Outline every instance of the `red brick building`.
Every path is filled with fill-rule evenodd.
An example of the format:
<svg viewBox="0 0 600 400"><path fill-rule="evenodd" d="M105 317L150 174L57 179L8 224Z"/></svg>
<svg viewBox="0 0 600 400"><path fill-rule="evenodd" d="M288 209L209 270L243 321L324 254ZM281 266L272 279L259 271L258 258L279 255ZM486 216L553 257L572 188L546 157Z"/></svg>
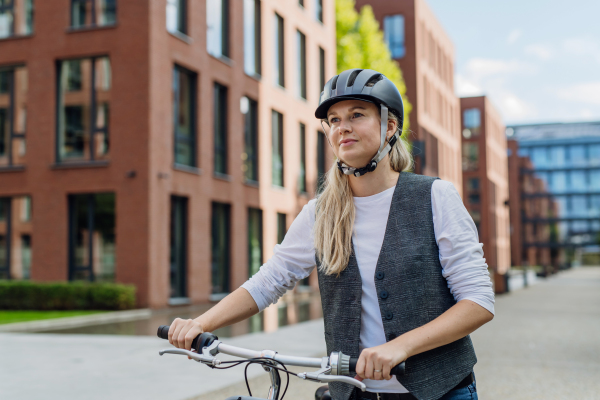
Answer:
<svg viewBox="0 0 600 400"><path fill-rule="evenodd" d="M317 180L332 160L314 113L324 80L335 73L335 18L333 0L303 2L304 6L295 1L255 0L160 0L151 2L115 0L20 0L0 7L0 255L0 278L30 278L37 281L102 280L134 284L138 290L138 306L162 307L168 304L197 303L218 298L243 283L270 253L302 206L314 196Z"/></svg>
<svg viewBox="0 0 600 400"><path fill-rule="evenodd" d="M429 7L425 0L357 0L355 6L359 9L367 4L371 6L384 34L393 58L399 63L407 89L407 96L413 107L410 117L410 128L413 132L408 136L413 143L413 153L415 157L415 172L440 178L452 182L460 193L462 187L460 122L459 101L454 92L454 45Z"/></svg>
<svg viewBox="0 0 600 400"><path fill-rule="evenodd" d="M464 203L477 226L488 266L495 273L495 291L501 293L507 290L506 285L507 273L511 266L511 253L509 224L509 187L507 145L504 125L498 112L485 96L460 99L462 120L462 159Z"/></svg>

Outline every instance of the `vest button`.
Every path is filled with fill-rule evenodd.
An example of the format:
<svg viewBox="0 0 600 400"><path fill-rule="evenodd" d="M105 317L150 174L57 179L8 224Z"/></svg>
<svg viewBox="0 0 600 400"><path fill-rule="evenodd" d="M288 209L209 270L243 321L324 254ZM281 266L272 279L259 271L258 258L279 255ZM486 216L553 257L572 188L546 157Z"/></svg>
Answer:
<svg viewBox="0 0 600 400"><path fill-rule="evenodd" d="M384 272L380 272L382 271L376 273L376 277L378 280L382 280L383 279L385 275Z"/></svg>
<svg viewBox="0 0 600 400"><path fill-rule="evenodd" d="M380 293L380 298L383 299L387 299L389 294L388 293L386 290L382 290Z"/></svg>
<svg viewBox="0 0 600 400"><path fill-rule="evenodd" d="M385 318L386 320L390 320L393 319L393 313L389 311L387 313L386 311Z"/></svg>

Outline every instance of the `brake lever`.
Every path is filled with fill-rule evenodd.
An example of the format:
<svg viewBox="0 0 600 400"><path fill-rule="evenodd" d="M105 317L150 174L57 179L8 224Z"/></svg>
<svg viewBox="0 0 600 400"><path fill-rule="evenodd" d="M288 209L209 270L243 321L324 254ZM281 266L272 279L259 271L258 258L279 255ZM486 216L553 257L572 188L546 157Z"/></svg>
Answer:
<svg viewBox="0 0 600 400"><path fill-rule="evenodd" d="M185 355L196 361L213 367L220 365L221 361L209 355L203 354L198 354L198 353L182 349L166 349L159 351L159 355L170 354Z"/></svg>
<svg viewBox="0 0 600 400"><path fill-rule="evenodd" d="M342 382L353 385L358 388L362 391L366 391L366 385L362 382L353 378L347 376L335 375L330 375L331 370L331 366L326 366L317 371L313 372L305 372L297 374L296 376L302 379L307 380L324 383L333 382Z"/></svg>

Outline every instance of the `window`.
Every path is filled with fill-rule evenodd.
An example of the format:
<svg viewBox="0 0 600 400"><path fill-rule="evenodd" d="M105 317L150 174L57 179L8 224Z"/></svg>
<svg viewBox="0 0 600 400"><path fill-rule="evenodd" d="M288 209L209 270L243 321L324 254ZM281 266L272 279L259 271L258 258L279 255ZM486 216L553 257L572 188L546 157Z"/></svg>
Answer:
<svg viewBox="0 0 600 400"><path fill-rule="evenodd" d="M21 66L16 67L8 67L0 68L0 167L5 166L10 166L23 164L26 151L25 140L26 128L28 77L27 68Z"/></svg>
<svg viewBox="0 0 600 400"><path fill-rule="evenodd" d="M585 171L571 171L570 174L570 190L574 192L579 192L586 191L587 187Z"/></svg>
<svg viewBox="0 0 600 400"><path fill-rule="evenodd" d="M282 87L285 87L284 70L284 21L282 17L275 13L274 20L274 26L275 30L274 35L275 39L274 60L275 64L274 69L274 75L275 81L274 83Z"/></svg>
<svg viewBox="0 0 600 400"><path fill-rule="evenodd" d="M324 179L326 171L326 140L324 132L318 132L317 135L317 192L320 192Z"/></svg>
<svg viewBox="0 0 600 400"><path fill-rule="evenodd" d="M285 237L287 230L287 226L286 221L287 217L286 214L282 213L277 213L277 243L280 244L282 243Z"/></svg>
<svg viewBox="0 0 600 400"><path fill-rule="evenodd" d="M323 91L326 81L325 82L326 77L325 64L325 51L320 46L319 48L319 84L318 97L320 97L320 93Z"/></svg>
<svg viewBox="0 0 600 400"><path fill-rule="evenodd" d="M472 194L471 193L468 197L469 199L469 203L474 204L479 204L480 202L480 194L476 193Z"/></svg>
<svg viewBox="0 0 600 400"><path fill-rule="evenodd" d="M565 147L561 146L554 146L550 148L551 154L550 156L552 161L553 166L559 167L560 166L564 166L565 164L566 158L566 154Z"/></svg>
<svg viewBox="0 0 600 400"><path fill-rule="evenodd" d="M300 168L299 175L298 188L299 192L304 193L307 191L306 188L306 128L304 124L300 122L299 126L300 146Z"/></svg>
<svg viewBox="0 0 600 400"><path fill-rule="evenodd" d="M567 191L567 176L566 172L562 171L556 171L552 173L551 186L551 190L556 193L563 193Z"/></svg>
<svg viewBox="0 0 600 400"><path fill-rule="evenodd" d="M216 203L212 203L212 239L211 243L212 253L212 263L211 267L212 277L212 294L229 293L230 261L230 207L228 204Z"/></svg>
<svg viewBox="0 0 600 400"><path fill-rule="evenodd" d="M170 295L171 298L182 298L187 297L187 232L188 210L188 198L176 196L171 196L170 244L170 286L171 290Z"/></svg>
<svg viewBox="0 0 600 400"><path fill-rule="evenodd" d="M600 165L600 144L593 144L588 147L589 155L589 164L593 166L596 166Z"/></svg>
<svg viewBox="0 0 600 400"><path fill-rule="evenodd" d="M304 7L304 0L299 0L298 3L300 6Z"/></svg>
<svg viewBox="0 0 600 400"><path fill-rule="evenodd" d="M179 33L186 34L188 33L187 26L187 0L167 0L166 7L166 22L167 30L172 33Z"/></svg>
<svg viewBox="0 0 600 400"><path fill-rule="evenodd" d="M298 59L298 72L297 70L298 78L298 93L301 98L306 99L307 94L306 91L307 84L306 83L306 38L304 34L297 30L297 37Z"/></svg>
<svg viewBox="0 0 600 400"><path fill-rule="evenodd" d="M242 107L243 111L245 110L244 125L245 151L242 156L244 163L242 167L246 181L258 182L259 177L258 170L258 109L257 102L246 97L241 100L248 103L247 107Z"/></svg>
<svg viewBox="0 0 600 400"><path fill-rule="evenodd" d="M398 59L404 57L406 53L405 42L405 25L404 16L400 14L395 15L385 16L383 21L384 29L384 39L389 49L393 59Z"/></svg>
<svg viewBox="0 0 600 400"><path fill-rule="evenodd" d="M215 82L214 89L214 172L220 174L227 174L227 142L227 88Z"/></svg>
<svg viewBox="0 0 600 400"><path fill-rule="evenodd" d="M463 171L472 171L478 169L479 153L479 148L478 143L467 142L462 144L462 163Z"/></svg>
<svg viewBox="0 0 600 400"><path fill-rule="evenodd" d="M0 280L5 279L10 279L21 280L30 278L31 262L31 221L23 219L23 214L29 212L31 201L30 196L19 196L17 197L0 197ZM20 250L20 253L15 253Z"/></svg>
<svg viewBox="0 0 600 400"><path fill-rule="evenodd" d="M318 21L323 22L323 0L315 0L315 16Z"/></svg>
<svg viewBox="0 0 600 400"><path fill-rule="evenodd" d="M471 191L480 189L480 182L479 178L469 178L467 181L467 190Z"/></svg>
<svg viewBox="0 0 600 400"><path fill-rule="evenodd" d="M284 166L283 143L283 114L273 110L272 113L272 185L284 187Z"/></svg>
<svg viewBox="0 0 600 400"><path fill-rule="evenodd" d="M71 0L71 28L77 28L99 26L105 26L114 25L116 22L116 0Z"/></svg>
<svg viewBox="0 0 600 400"><path fill-rule="evenodd" d="M245 71L248 75L255 76L261 74L261 32L260 9L260 0L244 0L244 67Z"/></svg>
<svg viewBox="0 0 600 400"><path fill-rule="evenodd" d="M228 0L207 0L207 49L210 54L216 57L229 57L228 16Z"/></svg>
<svg viewBox="0 0 600 400"><path fill-rule="evenodd" d="M196 129L195 112L196 74L176 65L173 71L173 113L174 135L174 158L175 164L194 167L197 165L195 144L196 142Z"/></svg>
<svg viewBox="0 0 600 400"><path fill-rule="evenodd" d="M470 210L469 213L474 223L479 235L480 230L481 218L481 212L476 210Z"/></svg>
<svg viewBox="0 0 600 400"><path fill-rule="evenodd" d="M481 122L481 111L477 108L463 110L463 126L464 124L463 137L467 139L478 136L480 132Z"/></svg>
<svg viewBox="0 0 600 400"><path fill-rule="evenodd" d="M545 167L546 167L547 163L547 157L548 153L547 148L543 147L537 147L532 149L531 156L531 160L536 168Z"/></svg>
<svg viewBox="0 0 600 400"><path fill-rule="evenodd" d="M98 194L68 195L69 215L69 280L85 280L92 281L113 282L115 277L115 249L116 245L115 234L115 195L111 193L102 193Z"/></svg>
<svg viewBox="0 0 600 400"><path fill-rule="evenodd" d="M590 197L590 210L588 215L591 217L600 217L600 195L593 195L591 196ZM600 220L596 222L600 223Z"/></svg>
<svg viewBox="0 0 600 400"><path fill-rule="evenodd" d="M600 170L595 169L597 170L591 170L589 171L590 177L590 189L591 191L600 192Z"/></svg>
<svg viewBox="0 0 600 400"><path fill-rule="evenodd" d="M575 195L570 197L570 217L583 217L587 216L587 197L583 195Z"/></svg>
<svg viewBox="0 0 600 400"><path fill-rule="evenodd" d="M587 161L586 158L585 146L581 145L574 145L569 147L569 157L571 165L576 165L580 166L585 165Z"/></svg>
<svg viewBox="0 0 600 400"><path fill-rule="evenodd" d="M263 256L262 249L262 210L253 208L248 208L248 254L249 269L248 271L250 277L257 273L262 265Z"/></svg>
<svg viewBox="0 0 600 400"><path fill-rule="evenodd" d="M11 0L0 0L0 39L2 39L17 36L29 35L33 33L33 25L34 5L33 0L23 0L19 1Z"/></svg>
<svg viewBox="0 0 600 400"><path fill-rule="evenodd" d="M58 67L59 82L57 162L77 161L96 161L107 160L109 155L109 124L111 84L111 65L108 57L95 57L83 59L67 60L59 62Z"/></svg>

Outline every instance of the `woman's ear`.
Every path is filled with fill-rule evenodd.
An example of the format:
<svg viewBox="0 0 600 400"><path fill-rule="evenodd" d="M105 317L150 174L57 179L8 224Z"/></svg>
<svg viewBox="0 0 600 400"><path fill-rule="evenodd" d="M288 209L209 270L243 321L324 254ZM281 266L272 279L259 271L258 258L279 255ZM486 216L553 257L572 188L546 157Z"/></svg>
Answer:
<svg viewBox="0 0 600 400"><path fill-rule="evenodd" d="M397 127L397 123L396 121L392 119L388 119L388 122L386 135L388 140L396 133Z"/></svg>

